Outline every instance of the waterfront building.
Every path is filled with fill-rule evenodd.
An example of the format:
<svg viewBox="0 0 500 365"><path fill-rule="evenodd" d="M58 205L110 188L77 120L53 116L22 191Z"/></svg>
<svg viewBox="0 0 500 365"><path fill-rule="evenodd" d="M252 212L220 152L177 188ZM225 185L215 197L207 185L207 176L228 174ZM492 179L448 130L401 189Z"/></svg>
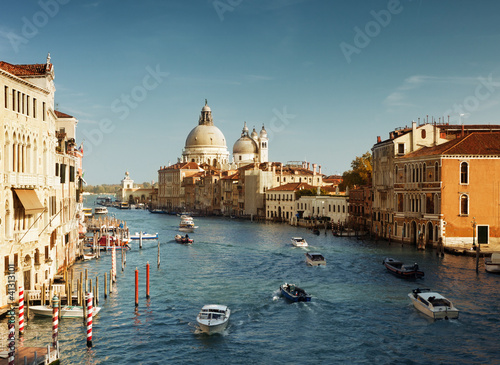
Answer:
<svg viewBox="0 0 500 365"><path fill-rule="evenodd" d="M223 215L228 216L235 216L238 209L238 197L239 193L238 190L239 172L232 170L227 171L223 171L220 181L221 185L221 211Z"/></svg>
<svg viewBox="0 0 500 365"><path fill-rule="evenodd" d="M371 184L352 188L348 192L349 197L348 202L348 221L350 225L353 228L357 230L368 231L371 225L372 213L371 215L372 202L372 188Z"/></svg>
<svg viewBox="0 0 500 365"><path fill-rule="evenodd" d="M277 187L266 190L266 219L281 222L287 222L293 225L297 223L297 212L300 211L300 204L296 205L297 197L297 192L303 190L311 190L315 188L307 183L288 183ZM302 214L304 211L304 202L302 202Z"/></svg>
<svg viewBox="0 0 500 365"><path fill-rule="evenodd" d="M421 149L396 159L394 171L396 178L394 189L395 215L393 230L395 238L415 244L420 241L425 244L435 244L443 236L445 245L471 246L479 241L484 244L500 244L500 221L499 214L500 198L498 181L500 181L500 132L473 132L438 146Z"/></svg>
<svg viewBox="0 0 500 365"><path fill-rule="evenodd" d="M395 179L394 174L394 167L395 159L401 157L425 147L431 147L439 145L469 133L480 131L500 131L500 125L461 125L439 124L438 123L417 125L416 121L412 122L412 126L394 130L389 133L389 139L383 141L377 136L377 142L372 149L372 187L373 191L371 231L376 235L387 238L393 235L394 213L395 213L394 188ZM418 175L420 170L415 170Z"/></svg>
<svg viewBox="0 0 500 365"><path fill-rule="evenodd" d="M214 125L211 108L207 104L206 100L201 112L197 126L191 130L186 139L185 145L180 162L186 163L191 162L199 164L205 163L219 169L229 164L229 152L226 144L226 140L222 132Z"/></svg>
<svg viewBox="0 0 500 365"><path fill-rule="evenodd" d="M341 224L345 226L348 220L348 202L349 196L344 194L332 195L318 195L307 196L303 195L296 203L298 223L300 225L308 225L308 222L331 222L334 224Z"/></svg>
<svg viewBox="0 0 500 365"><path fill-rule="evenodd" d="M165 166L158 170L158 208L173 211L176 209L183 209L186 205L184 189L182 183L185 178L193 175L204 170L196 163L194 162L180 162L170 166Z"/></svg>
<svg viewBox="0 0 500 365"><path fill-rule="evenodd" d="M153 197L156 195L158 188L156 187L154 182L151 183L151 187L145 188L134 185L134 180L131 179L128 171L126 171L125 176L121 181L120 189L117 195L119 201L124 202L128 202L129 205L139 204L143 204L151 207L154 201Z"/></svg>
<svg viewBox="0 0 500 365"><path fill-rule="evenodd" d="M5 288L0 295L0 307L7 305L7 289L9 270L12 264L16 277L15 290L22 285L25 290L37 289L44 283L48 283L58 271L68 266L74 261L79 242L79 220L82 215L81 196L81 167L82 151L76 148L75 138L77 120L73 117L54 110L54 67L48 55L46 63L19 65L0 62L0 80L2 93L0 115L2 130L3 151L0 155L0 198L3 203L0 207L0 254L2 258L4 275L0 275L0 287Z"/></svg>

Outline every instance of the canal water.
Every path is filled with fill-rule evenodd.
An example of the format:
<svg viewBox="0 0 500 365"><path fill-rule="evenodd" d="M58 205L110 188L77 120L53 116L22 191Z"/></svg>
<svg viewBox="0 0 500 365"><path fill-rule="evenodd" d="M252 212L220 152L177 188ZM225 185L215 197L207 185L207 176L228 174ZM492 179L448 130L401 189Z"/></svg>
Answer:
<svg viewBox="0 0 500 365"><path fill-rule="evenodd" d="M107 300L103 299L103 274L111 269L111 254L103 254L101 259L75 264L75 272L87 269L94 283L99 274L101 311L93 323L93 348L87 351L84 323L78 319L60 320L60 340L62 364L207 364L352 363L457 364L499 363L500 353L497 337L499 333L500 277L485 272L482 266L476 275L474 258L448 255L441 259L432 251L418 251L405 245L335 237L330 233L317 236L307 230L283 224L266 224L222 218L194 217L198 229L190 235L195 240L192 245L176 244L173 239L180 219L176 216L153 214L143 210L117 210L110 208L109 214L126 221L132 233L140 230L160 234L161 266L157 268L157 241L144 241L142 251L134 241L123 272L120 265L121 257L117 252L118 271L116 287ZM432 321L414 309L407 295L417 287L431 288L451 299L461 311L459 320ZM229 326L223 335L208 336L197 331L195 318L202 306L211 303L228 305L232 311ZM410 263L417 262L425 274L425 278L412 281L397 278L387 272L381 261L388 256ZM32 318L28 323L23 343L27 346L45 346L51 339L51 319ZM279 285L285 282L295 283L313 296L309 303L291 303L279 296ZM309 250L322 253L328 261L325 267L307 267L304 254ZM134 303L134 270L139 268L140 302L136 312ZM151 264L151 300L145 298L146 262ZM309 243L308 249L292 247L290 238L302 235ZM2 321L1 336L6 339L8 326Z"/></svg>

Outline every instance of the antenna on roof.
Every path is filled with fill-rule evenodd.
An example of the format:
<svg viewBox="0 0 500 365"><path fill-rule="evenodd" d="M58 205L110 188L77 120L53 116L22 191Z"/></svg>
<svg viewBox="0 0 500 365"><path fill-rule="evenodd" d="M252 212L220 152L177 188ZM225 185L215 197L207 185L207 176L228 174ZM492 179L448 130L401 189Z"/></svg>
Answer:
<svg viewBox="0 0 500 365"><path fill-rule="evenodd" d="M47 66L50 64L51 56L50 58L50 53L48 53L46 62Z"/></svg>

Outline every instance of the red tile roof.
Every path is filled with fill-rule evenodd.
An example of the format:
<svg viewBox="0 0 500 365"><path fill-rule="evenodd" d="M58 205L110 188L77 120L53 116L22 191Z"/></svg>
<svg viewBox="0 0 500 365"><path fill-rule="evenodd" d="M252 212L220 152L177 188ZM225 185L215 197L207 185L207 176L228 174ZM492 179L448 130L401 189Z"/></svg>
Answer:
<svg viewBox="0 0 500 365"><path fill-rule="evenodd" d="M289 183L270 189L266 190L269 191L290 191L314 189L314 187L306 183Z"/></svg>
<svg viewBox="0 0 500 365"><path fill-rule="evenodd" d="M48 72L52 70L52 64L36 64L18 65L14 65L0 60L0 69L10 73L16 76L21 76L19 77L25 76L44 75Z"/></svg>
<svg viewBox="0 0 500 365"><path fill-rule="evenodd" d="M440 145L432 147L424 147L401 158L410 158L422 156L451 155L500 155L500 133L496 132L489 133L487 132L474 132L463 137L455 139Z"/></svg>
<svg viewBox="0 0 500 365"><path fill-rule="evenodd" d="M55 110L55 113L58 118L74 118L73 116L63 113L57 110Z"/></svg>

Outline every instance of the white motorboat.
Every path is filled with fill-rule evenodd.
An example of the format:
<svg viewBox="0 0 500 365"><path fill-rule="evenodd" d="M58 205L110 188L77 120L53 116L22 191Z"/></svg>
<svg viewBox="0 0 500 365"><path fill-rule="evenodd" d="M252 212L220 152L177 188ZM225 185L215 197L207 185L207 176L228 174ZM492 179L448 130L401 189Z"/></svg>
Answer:
<svg viewBox="0 0 500 365"><path fill-rule="evenodd" d="M307 247L308 245L308 244L305 239L304 239L301 237L292 237L291 242L292 240L292 245L294 245L296 247Z"/></svg>
<svg viewBox="0 0 500 365"><path fill-rule="evenodd" d="M487 272L494 273L500 273L500 253L492 253L491 257L485 257L484 262L485 269Z"/></svg>
<svg viewBox="0 0 500 365"><path fill-rule="evenodd" d="M194 223L193 218L189 216L183 215L182 217L181 215L181 220L179 226L179 231L186 232L194 232L195 229L198 228Z"/></svg>
<svg viewBox="0 0 500 365"><path fill-rule="evenodd" d="M230 315L230 310L227 306L223 305L212 304L203 306L201 310L196 319L201 331L209 335L222 332L226 329Z"/></svg>
<svg viewBox="0 0 500 365"><path fill-rule="evenodd" d="M60 314L60 318L84 318L84 313L82 306L67 306L65 305L59 308ZM29 306L29 310L33 312L36 315L48 317L52 317L53 311L52 306L46 305L37 305L33 306ZM92 313L93 317L97 315L102 307L93 307Z"/></svg>
<svg viewBox="0 0 500 365"><path fill-rule="evenodd" d="M428 289L420 289L416 288L410 293L408 295L416 309L428 316L434 319L454 319L459 317L459 310L447 298L436 292L432 292Z"/></svg>
<svg viewBox="0 0 500 365"><path fill-rule="evenodd" d="M324 257L324 256L319 253L308 252L304 255L306 256L306 261L309 266L315 266L326 265L326 260Z"/></svg>
<svg viewBox="0 0 500 365"><path fill-rule="evenodd" d="M108 211L107 207L103 206L98 206L100 207L95 207L94 210L94 214L96 215L103 214L107 214L108 212Z"/></svg>

